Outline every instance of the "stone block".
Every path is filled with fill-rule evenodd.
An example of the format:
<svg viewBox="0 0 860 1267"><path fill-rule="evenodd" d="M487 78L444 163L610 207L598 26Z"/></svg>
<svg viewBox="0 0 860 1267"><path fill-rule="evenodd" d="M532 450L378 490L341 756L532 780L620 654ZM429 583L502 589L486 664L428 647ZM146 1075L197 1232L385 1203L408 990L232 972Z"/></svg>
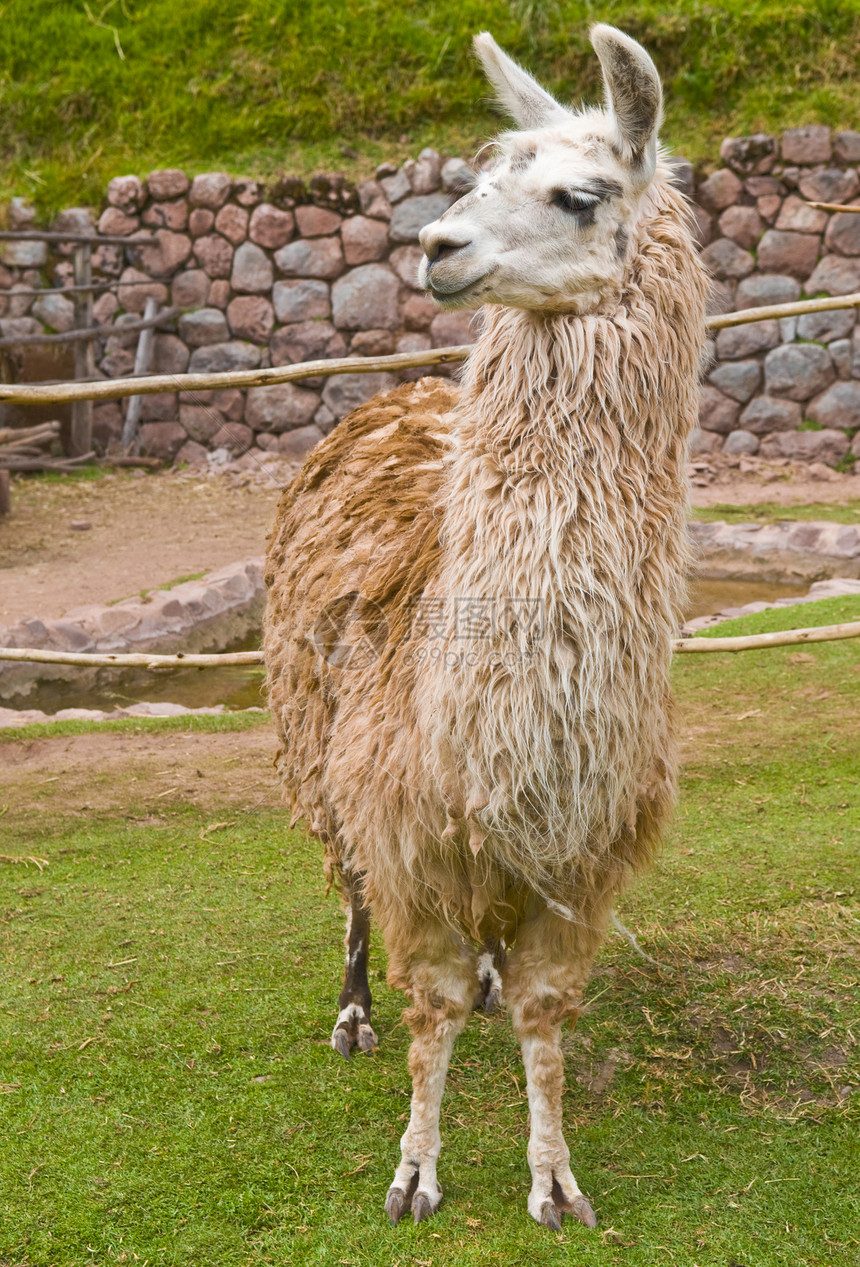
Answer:
<svg viewBox="0 0 860 1267"><path fill-rule="evenodd" d="M766 273L784 273L802 280L806 279L814 269L819 254L821 241L818 235L780 231L775 229L769 229L763 236L759 243L757 256L759 268Z"/></svg>
<svg viewBox="0 0 860 1267"><path fill-rule="evenodd" d="M135 361L133 353L129 350L120 348L107 354L99 363L99 368L107 377L112 378L126 377L132 374ZM1 329L3 323L0 323Z"/></svg>
<svg viewBox="0 0 860 1267"><path fill-rule="evenodd" d="M249 389L245 412L246 423L257 431L278 433L304 426L312 419L319 405L319 396L300 385L287 383Z"/></svg>
<svg viewBox="0 0 860 1267"><path fill-rule="evenodd" d="M332 289L332 307L334 324L340 329L395 329L399 324L398 302L400 286L398 279L389 268L381 264L368 264L355 268L334 282Z"/></svg>
<svg viewBox="0 0 860 1267"><path fill-rule="evenodd" d="M781 144L781 155L784 162L796 164L809 165L830 162L832 155L831 130L823 125L808 125L783 132Z"/></svg>
<svg viewBox="0 0 860 1267"><path fill-rule="evenodd" d="M251 215L248 234L251 241L268 250L278 250L289 242L295 230L295 221L292 212L281 209L269 203L262 203L255 207Z"/></svg>
<svg viewBox="0 0 860 1267"><path fill-rule="evenodd" d="M854 381L837 381L807 406L806 411L808 417L826 428L852 431L860 428L860 382Z"/></svg>
<svg viewBox="0 0 860 1267"><path fill-rule="evenodd" d="M474 185L476 181L476 175L474 171L463 159L454 157L447 160L442 165L440 175L442 188L447 192L459 195L469 191Z"/></svg>
<svg viewBox="0 0 860 1267"><path fill-rule="evenodd" d="M827 226L828 218L827 213L812 208L802 199L792 193L784 201L775 223L776 229L782 231L821 234Z"/></svg>
<svg viewBox="0 0 860 1267"><path fill-rule="evenodd" d="M441 182L441 174L442 160L440 155L435 149L426 148L421 151L410 176L412 191L418 195L426 195L434 192L439 189Z"/></svg>
<svg viewBox="0 0 860 1267"><path fill-rule="evenodd" d="M225 314L217 308L202 308L180 315L178 326L181 338L192 348L225 343L231 337Z"/></svg>
<svg viewBox="0 0 860 1267"><path fill-rule="evenodd" d="M389 392L398 384L395 375L383 373L371 373L369 374L346 374L329 378L323 392L323 401L337 419L342 419L353 410L376 395Z"/></svg>
<svg viewBox="0 0 860 1267"><path fill-rule="evenodd" d="M712 213L719 213L731 205L739 201L743 188L741 182L735 174L725 167L714 172L699 186L697 200L706 210Z"/></svg>
<svg viewBox="0 0 860 1267"><path fill-rule="evenodd" d="M328 237L337 233L342 223L342 217L334 211L312 205L298 206L294 212L299 234L304 238Z"/></svg>
<svg viewBox="0 0 860 1267"><path fill-rule="evenodd" d="M173 463L178 466L183 464L195 467L208 465L208 449L202 444L190 439L179 449Z"/></svg>
<svg viewBox="0 0 860 1267"><path fill-rule="evenodd" d="M752 456L758 452L760 445L759 439L749 431L738 429L728 435L723 446L723 453L732 456Z"/></svg>
<svg viewBox="0 0 860 1267"><path fill-rule="evenodd" d="M328 279L336 278L342 273L344 266L344 258L340 240L337 236L292 242L278 250L275 256L275 263L279 271L286 276Z"/></svg>
<svg viewBox="0 0 860 1267"><path fill-rule="evenodd" d="M328 318L331 313L331 305L329 287L325 282L311 279L275 282L272 292L275 314L279 322L292 323L319 318Z"/></svg>
<svg viewBox="0 0 860 1267"><path fill-rule="evenodd" d="M271 261L262 248L251 242L245 242L237 248L233 260L231 279L231 285L234 290L259 294L267 293L271 290L273 282L273 270Z"/></svg>
<svg viewBox="0 0 860 1267"><path fill-rule="evenodd" d="M158 200L181 197L188 191L190 181L183 170L175 168L157 170L149 174L147 181L148 190L151 198Z"/></svg>
<svg viewBox="0 0 860 1267"><path fill-rule="evenodd" d="M194 243L193 251L196 261L211 279L220 278L230 278L233 261L233 247L225 238L215 234L199 237Z"/></svg>
<svg viewBox="0 0 860 1267"><path fill-rule="evenodd" d="M143 244L134 250L139 258L141 268L151 276L158 277L170 277L191 255L192 243L189 236L164 229L158 229L152 234L147 233L145 239L137 233L130 241L130 245L139 241ZM155 239L150 243L149 238Z"/></svg>
<svg viewBox="0 0 860 1267"><path fill-rule="evenodd" d="M123 271L117 293L120 305L128 312L142 314L145 308L147 298L152 297L161 305L166 303L168 292L167 287L159 282L151 282L149 275L136 268L130 267ZM132 285L126 283L144 283Z"/></svg>
<svg viewBox="0 0 860 1267"><path fill-rule="evenodd" d="M9 229L13 231L20 231L36 226L36 210L24 197L16 196L9 200L7 211Z"/></svg>
<svg viewBox="0 0 860 1267"><path fill-rule="evenodd" d="M244 208L228 203L220 209L215 218L215 230L236 246L245 241L248 235L249 212Z"/></svg>
<svg viewBox="0 0 860 1267"><path fill-rule="evenodd" d="M210 445L213 438L223 425L224 420L220 413L210 406L201 404L197 405L179 404L179 420L186 433L192 440L201 444Z"/></svg>
<svg viewBox="0 0 860 1267"><path fill-rule="evenodd" d="M700 430L696 427L691 434L688 444L688 457L693 458L706 455L720 450L723 443L722 437L719 433Z"/></svg>
<svg viewBox="0 0 860 1267"><path fill-rule="evenodd" d="M764 223L755 207L735 205L726 209L719 218L719 229L726 239L731 239L747 252L754 247L764 230Z"/></svg>
<svg viewBox="0 0 860 1267"><path fill-rule="evenodd" d="M828 249L844 256L860 256L860 212L856 213L847 212L834 214L831 219L825 235L825 243Z"/></svg>
<svg viewBox="0 0 860 1267"><path fill-rule="evenodd" d="M189 198L192 207L203 207L213 211L219 210L228 199L232 186L232 178L228 173L219 172L205 174L195 177L191 185Z"/></svg>
<svg viewBox="0 0 860 1267"><path fill-rule="evenodd" d="M476 339L481 318L479 313L467 310L437 312L430 325L431 347L457 346L474 343Z"/></svg>
<svg viewBox="0 0 860 1267"><path fill-rule="evenodd" d="M110 401L99 404L94 404L92 416L92 433L94 442L105 452L111 441L121 436L123 418L119 403L115 401Z"/></svg>
<svg viewBox="0 0 860 1267"><path fill-rule="evenodd" d="M747 359L762 351L775 347L780 341L779 323L773 319L720 330L717 335L716 346L718 359L722 361Z"/></svg>
<svg viewBox="0 0 860 1267"><path fill-rule="evenodd" d="M110 205L131 213L137 212L144 201L145 193L142 183L136 175L127 175L113 178L108 184L107 195L107 200Z"/></svg>
<svg viewBox="0 0 860 1267"><path fill-rule="evenodd" d="M206 345L195 349L190 359L189 372L218 373L235 370L256 369L260 363L261 353L259 347L239 341L226 341L222 343Z"/></svg>
<svg viewBox="0 0 860 1267"><path fill-rule="evenodd" d="M201 269L189 269L180 272L174 276L171 285L171 301L173 305L184 309L200 307L206 304L210 285L209 276Z"/></svg>
<svg viewBox="0 0 860 1267"><path fill-rule="evenodd" d="M755 261L752 255L729 238L723 237L709 244L702 252L702 259L711 273L719 280L738 280L750 274L755 269Z"/></svg>
<svg viewBox="0 0 860 1267"><path fill-rule="evenodd" d="M40 334L44 332L40 323L32 317L20 317L0 320L0 337L6 338L17 337L23 337L33 334Z"/></svg>
<svg viewBox="0 0 860 1267"><path fill-rule="evenodd" d="M421 290L418 280L419 267L423 258L423 252L420 246L403 246L395 249L390 254L388 262L390 266L394 268L401 280L413 290Z"/></svg>
<svg viewBox="0 0 860 1267"><path fill-rule="evenodd" d="M230 294L230 282L226 279L216 279L211 282L208 301L209 306L222 309L226 309Z"/></svg>
<svg viewBox="0 0 860 1267"><path fill-rule="evenodd" d="M768 459L781 458L807 463L822 462L831 467L835 467L844 459L849 449L849 440L843 431L824 429L819 431L777 432L762 439L760 455Z"/></svg>
<svg viewBox="0 0 860 1267"><path fill-rule="evenodd" d="M802 420L802 409L796 401L769 397L765 395L754 398L742 414L740 419L741 427L748 432L757 436L767 435L773 432L795 430L799 427Z"/></svg>
<svg viewBox="0 0 860 1267"><path fill-rule="evenodd" d="M851 340L845 338L834 340L829 346L830 355L839 378L844 380L851 379L852 363L852 347Z"/></svg>
<svg viewBox="0 0 860 1267"><path fill-rule="evenodd" d="M436 304L428 296L421 294L414 294L408 296L404 303L402 311L405 328L409 331L423 331L429 329L433 319L438 311Z"/></svg>
<svg viewBox="0 0 860 1267"><path fill-rule="evenodd" d="M390 237L393 242L417 242L421 229L426 225L438 219L452 203L451 195L443 193L408 197L394 208L390 224Z"/></svg>
<svg viewBox="0 0 860 1267"><path fill-rule="evenodd" d="M775 225L782 205L782 198L778 195L766 195L758 198L756 202L756 208L763 221L770 225Z"/></svg>
<svg viewBox="0 0 860 1267"><path fill-rule="evenodd" d="M758 133L749 136L734 138L726 138L721 144L720 157L725 164L734 171L744 175L769 173L777 159L778 146L776 137L768 134Z"/></svg>
<svg viewBox="0 0 860 1267"><path fill-rule="evenodd" d="M141 452L145 455L172 462L182 446L186 443L187 437L184 428L176 421L145 422L140 429Z"/></svg>
<svg viewBox="0 0 860 1267"><path fill-rule="evenodd" d="M188 227L189 211L187 201L183 199L178 201L153 203L146 207L142 216L143 223L148 226L176 231L183 231Z"/></svg>
<svg viewBox="0 0 860 1267"><path fill-rule="evenodd" d="M194 208L190 214L188 228L193 237L200 237L209 233L212 229L214 225L215 219L214 213L210 210L206 208Z"/></svg>
<svg viewBox="0 0 860 1267"><path fill-rule="evenodd" d="M710 374L708 378L709 383L731 399L741 404L747 403L759 388L762 380L761 366L755 361L736 361L718 365Z"/></svg>
<svg viewBox="0 0 860 1267"><path fill-rule="evenodd" d="M184 341L173 334L160 332L156 332L153 339L150 366L151 371L158 374L183 374L187 370L190 357L189 350Z"/></svg>
<svg viewBox="0 0 860 1267"><path fill-rule="evenodd" d="M233 457L237 457L248 450L254 442L254 432L244 424L231 422L223 425L212 438L211 443L213 449L225 448Z"/></svg>
<svg viewBox="0 0 860 1267"><path fill-rule="evenodd" d="M373 329L365 331L358 331L350 341L350 355L375 357L393 354L395 347L395 336L393 330L379 329Z"/></svg>
<svg viewBox="0 0 860 1267"><path fill-rule="evenodd" d="M75 327L75 310L73 302L58 292L40 295L32 305L32 315L55 332L67 332Z"/></svg>
<svg viewBox="0 0 860 1267"><path fill-rule="evenodd" d="M93 317L96 324L105 324L111 320L118 310L119 302L114 292L106 291L96 298L93 305Z"/></svg>
<svg viewBox="0 0 860 1267"><path fill-rule="evenodd" d="M144 395L141 399L141 419L145 421L166 421L175 422L178 414L178 401L176 392L168 392Z"/></svg>
<svg viewBox="0 0 860 1267"><path fill-rule="evenodd" d="M739 404L726 396L716 388L708 384L699 386L699 402L698 425L701 430L728 434L736 426L740 408Z"/></svg>
<svg viewBox="0 0 860 1267"><path fill-rule="evenodd" d="M227 307L227 319L234 337L258 343L267 343L274 327L274 313L271 303L261 295L247 295L234 298Z"/></svg>
<svg viewBox="0 0 860 1267"><path fill-rule="evenodd" d="M785 344L769 351L764 361L765 388L768 395L785 397L797 401L805 401L825 389L835 379L835 372L827 349L816 344Z"/></svg>
<svg viewBox="0 0 860 1267"><path fill-rule="evenodd" d="M41 269L47 262L47 243L39 241L12 240L0 243L0 258L5 265L15 268L36 268Z"/></svg>
<svg viewBox="0 0 860 1267"><path fill-rule="evenodd" d="M680 156L671 156L668 160L671 183L689 199L693 199L695 195L695 171L692 163Z"/></svg>
<svg viewBox="0 0 860 1267"><path fill-rule="evenodd" d="M281 457L288 461L300 463L323 437L323 432L316 426L312 424L288 431L280 435L277 442L277 451Z"/></svg>
<svg viewBox="0 0 860 1267"><path fill-rule="evenodd" d="M402 335L397 339L395 349L396 353L414 353L423 352L429 349L431 345L431 340L429 334L416 332ZM413 368L398 371L400 378L413 381L434 373L434 366L420 365Z"/></svg>
<svg viewBox="0 0 860 1267"><path fill-rule="evenodd" d="M856 309L842 309L826 312L803 314L797 320L797 338L828 344L837 339L843 339L849 336L855 324L856 316Z"/></svg>
<svg viewBox="0 0 860 1267"><path fill-rule="evenodd" d="M251 208L262 203L265 191L263 185L255 179L247 177L239 177L234 180L233 189L233 197L242 207Z"/></svg>
<svg viewBox="0 0 860 1267"><path fill-rule="evenodd" d="M388 200L392 205L398 203L407 197L412 191L408 173L405 166L391 175L382 177L380 182Z"/></svg>
<svg viewBox="0 0 860 1267"><path fill-rule="evenodd" d="M336 417L326 405L321 404L314 415L314 422L324 435L328 435L337 423Z"/></svg>
<svg viewBox="0 0 860 1267"><path fill-rule="evenodd" d="M293 364L306 361L339 358L346 354L346 346L343 336L330 322L309 320L285 326L275 332L270 342L271 360L273 365Z"/></svg>
<svg viewBox="0 0 860 1267"><path fill-rule="evenodd" d="M799 283L791 278L776 274L759 273L742 280L738 286L736 297L737 310L795 302L800 298L801 289Z"/></svg>
<svg viewBox="0 0 860 1267"><path fill-rule="evenodd" d="M848 130L834 134L832 140L834 161L844 166L855 166L860 164L860 132L852 130Z"/></svg>
<svg viewBox="0 0 860 1267"><path fill-rule="evenodd" d="M860 188L860 184L856 172L850 170L846 171L836 168L830 168L822 171L813 172L801 178L798 185L799 191L803 198L816 202L845 204L855 196Z"/></svg>
<svg viewBox="0 0 860 1267"><path fill-rule="evenodd" d="M140 218L135 215L131 215L120 208L112 206L108 206L101 215L98 221L98 233L107 236L126 236L140 229Z"/></svg>
<svg viewBox="0 0 860 1267"><path fill-rule="evenodd" d="M362 213L368 217L385 221L390 221L392 208L383 188L377 180L368 180L359 184L357 192Z"/></svg>
<svg viewBox="0 0 860 1267"><path fill-rule="evenodd" d="M388 229L384 222L363 216L353 216L344 221L341 230L345 260L348 265L356 265L381 259L385 255L388 244Z"/></svg>
<svg viewBox="0 0 860 1267"><path fill-rule="evenodd" d="M805 286L807 294L812 295L823 293L836 296L860 291L860 260L844 258L838 255L826 255L821 259Z"/></svg>

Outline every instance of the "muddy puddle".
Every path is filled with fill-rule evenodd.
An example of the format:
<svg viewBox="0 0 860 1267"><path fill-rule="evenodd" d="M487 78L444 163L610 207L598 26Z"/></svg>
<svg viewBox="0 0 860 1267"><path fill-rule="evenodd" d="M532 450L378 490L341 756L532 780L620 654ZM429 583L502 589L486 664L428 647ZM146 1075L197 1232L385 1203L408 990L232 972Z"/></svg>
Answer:
<svg viewBox="0 0 860 1267"><path fill-rule="evenodd" d="M67 708L115 710L140 702L169 702L191 708L211 707L222 703L229 712L263 705L263 669L251 666L227 666L219 669L99 670L97 681L84 683L73 667L68 668L64 680L47 680L26 694L4 700L5 707L38 710L51 714ZM696 581L692 586L687 620L758 601L770 602L780 598L805 594L809 585L771 584L753 581ZM255 633L220 650L229 651L251 650L259 647L259 634Z"/></svg>

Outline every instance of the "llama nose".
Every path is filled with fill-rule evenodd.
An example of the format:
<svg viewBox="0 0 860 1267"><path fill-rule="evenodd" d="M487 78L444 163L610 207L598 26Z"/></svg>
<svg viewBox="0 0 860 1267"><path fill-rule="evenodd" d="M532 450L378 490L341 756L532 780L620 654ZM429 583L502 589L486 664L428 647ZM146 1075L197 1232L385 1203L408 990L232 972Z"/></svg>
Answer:
<svg viewBox="0 0 860 1267"><path fill-rule="evenodd" d="M470 244L470 239L459 238L450 231L445 232L431 225L424 228L421 232L419 240L429 265L435 264L438 260L449 257Z"/></svg>

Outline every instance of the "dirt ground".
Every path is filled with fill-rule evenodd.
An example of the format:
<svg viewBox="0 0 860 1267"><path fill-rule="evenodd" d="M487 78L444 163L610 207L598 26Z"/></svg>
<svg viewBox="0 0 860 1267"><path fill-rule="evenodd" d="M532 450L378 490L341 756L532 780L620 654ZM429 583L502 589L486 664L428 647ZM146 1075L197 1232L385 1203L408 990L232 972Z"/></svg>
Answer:
<svg viewBox="0 0 860 1267"><path fill-rule="evenodd" d="M230 471L210 477L190 474L128 472L103 474L100 478L56 482L18 477L13 480L12 514L0 518L0 626L28 617L57 618L78 606L115 601L144 590L155 589L264 552L267 532L276 508L281 483L289 477L289 468L271 473ZM693 505L703 507L725 504L744 505L767 502L783 506L817 503L834 504L860 499L860 476L841 475L826 468L789 468L742 460L731 465L714 458L699 459L693 466Z"/></svg>

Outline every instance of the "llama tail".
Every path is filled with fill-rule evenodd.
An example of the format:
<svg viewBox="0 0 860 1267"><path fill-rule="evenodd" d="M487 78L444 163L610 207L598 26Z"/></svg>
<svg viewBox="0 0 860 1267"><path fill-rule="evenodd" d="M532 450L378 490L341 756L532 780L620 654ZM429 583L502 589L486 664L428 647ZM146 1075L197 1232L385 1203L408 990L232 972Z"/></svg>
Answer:
<svg viewBox="0 0 860 1267"><path fill-rule="evenodd" d="M632 947L637 954L643 959L654 966L669 972L674 971L671 967L656 960L641 949L635 936L618 918L613 909L610 916L612 924L615 929Z"/></svg>

